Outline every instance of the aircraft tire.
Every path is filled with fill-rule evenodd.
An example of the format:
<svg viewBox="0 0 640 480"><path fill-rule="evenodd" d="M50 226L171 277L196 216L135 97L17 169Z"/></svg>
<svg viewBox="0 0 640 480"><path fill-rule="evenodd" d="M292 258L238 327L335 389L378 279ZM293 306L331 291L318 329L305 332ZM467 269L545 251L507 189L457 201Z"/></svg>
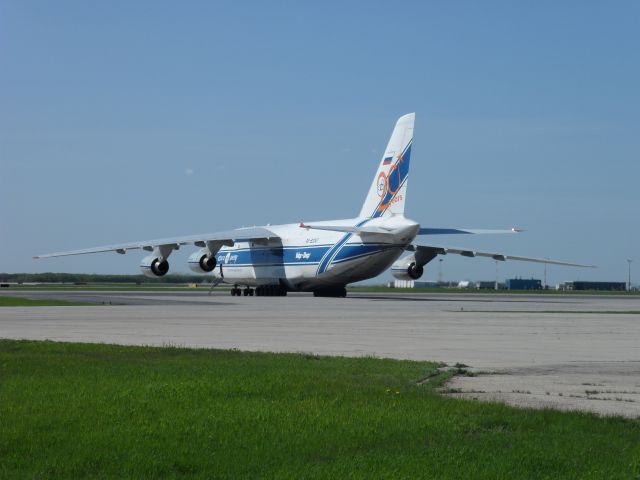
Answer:
<svg viewBox="0 0 640 480"><path fill-rule="evenodd" d="M261 285L256 287L255 292L255 296L287 296L287 291L286 287L279 285ZM251 291L248 295L254 295Z"/></svg>
<svg viewBox="0 0 640 480"><path fill-rule="evenodd" d="M314 297L331 297L336 298L341 297L343 298L347 296L347 292L345 287L327 287L313 291Z"/></svg>

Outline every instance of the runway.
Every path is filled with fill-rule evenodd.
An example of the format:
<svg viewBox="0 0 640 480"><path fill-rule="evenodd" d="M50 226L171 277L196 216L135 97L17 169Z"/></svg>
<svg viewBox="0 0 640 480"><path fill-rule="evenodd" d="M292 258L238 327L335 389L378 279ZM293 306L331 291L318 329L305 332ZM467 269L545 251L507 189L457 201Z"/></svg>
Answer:
<svg viewBox="0 0 640 480"><path fill-rule="evenodd" d="M462 363L479 372L497 372L501 374L456 378L450 385L454 395L483 399L494 399L520 405L586 409L600 413L640 416L640 297L597 295L429 294L351 294L345 299L315 298L308 294L291 294L286 297L234 297L220 293L209 296L203 291L175 292L15 291L0 292L5 295L93 302L96 306L52 307L0 307L0 337L79 342L182 346L282 352L307 352L326 355L371 356L438 361L449 364Z"/></svg>

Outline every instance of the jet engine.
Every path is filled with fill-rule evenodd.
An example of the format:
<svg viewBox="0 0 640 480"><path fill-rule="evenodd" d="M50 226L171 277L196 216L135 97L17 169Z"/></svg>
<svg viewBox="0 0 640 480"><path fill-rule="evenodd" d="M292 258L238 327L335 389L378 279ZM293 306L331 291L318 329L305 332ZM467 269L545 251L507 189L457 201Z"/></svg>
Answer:
<svg viewBox="0 0 640 480"><path fill-rule="evenodd" d="M161 259L154 255L150 255L145 257L141 260L140 267L141 270L144 275L151 278L156 277L164 276L169 270L169 262L165 259Z"/></svg>
<svg viewBox="0 0 640 480"><path fill-rule="evenodd" d="M399 259L392 265L391 270L392 275L397 279L402 280L417 280L424 274L424 266L418 265L414 255L410 255L410 256Z"/></svg>
<svg viewBox="0 0 640 480"><path fill-rule="evenodd" d="M198 273L207 273L213 271L217 264L216 257L207 250L203 249L199 251L194 253L189 257L188 262L189 267L193 272Z"/></svg>

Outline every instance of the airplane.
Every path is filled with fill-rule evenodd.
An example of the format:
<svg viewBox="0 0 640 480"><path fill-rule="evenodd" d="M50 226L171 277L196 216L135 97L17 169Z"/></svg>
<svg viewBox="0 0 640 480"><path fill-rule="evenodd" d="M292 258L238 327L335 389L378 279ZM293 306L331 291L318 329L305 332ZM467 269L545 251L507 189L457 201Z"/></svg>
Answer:
<svg viewBox="0 0 640 480"><path fill-rule="evenodd" d="M412 153L415 113L410 113L398 118L358 217L347 219L243 228L213 233L127 243L39 255L35 259L115 251L121 255L130 250L141 249L150 253L141 260L141 272L147 277L162 277L169 271L169 255L184 245L193 245L200 248L189 257L188 265L195 273L212 273L215 278L214 285L225 282L232 285L231 296L284 296L290 291L312 292L317 297L345 297L347 284L372 278L389 269L396 279L417 280L423 275L425 266L438 255L455 254L467 257L486 257L499 261L513 260L578 267L594 267L590 265L472 250L467 248L446 247L414 243L416 236L519 233L519 229L493 230L458 228L425 228L404 216L409 170Z"/></svg>

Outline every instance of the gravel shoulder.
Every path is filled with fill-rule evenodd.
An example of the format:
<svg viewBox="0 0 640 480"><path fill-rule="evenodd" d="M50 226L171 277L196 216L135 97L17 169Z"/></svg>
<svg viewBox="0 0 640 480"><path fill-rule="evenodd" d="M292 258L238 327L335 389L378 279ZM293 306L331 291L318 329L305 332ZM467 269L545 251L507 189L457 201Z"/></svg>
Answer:
<svg viewBox="0 0 640 480"><path fill-rule="evenodd" d="M564 410L576 410L592 412L602 416L619 415L631 418L640 417L640 362L635 361L627 362L592 362L537 366L525 368L505 369L487 372L469 370L470 375L458 375L452 378L443 390L444 394L452 397L483 401L502 402L513 406L525 408L548 408Z"/></svg>

